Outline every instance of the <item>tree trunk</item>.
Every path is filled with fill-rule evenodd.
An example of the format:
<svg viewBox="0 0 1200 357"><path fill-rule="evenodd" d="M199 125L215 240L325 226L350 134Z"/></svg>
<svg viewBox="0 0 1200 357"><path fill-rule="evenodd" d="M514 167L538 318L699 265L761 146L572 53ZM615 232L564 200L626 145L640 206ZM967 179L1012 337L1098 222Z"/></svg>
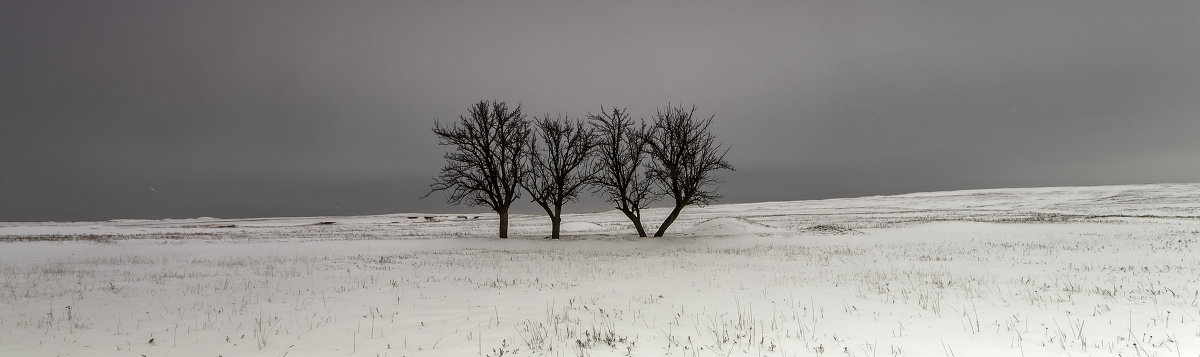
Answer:
<svg viewBox="0 0 1200 357"><path fill-rule="evenodd" d="M556 239L554 240L560 239L560 231L561 217L551 217L552 225L552 232L551 239Z"/></svg>
<svg viewBox="0 0 1200 357"><path fill-rule="evenodd" d="M684 206L677 204L672 211L659 228L654 235L654 237L663 237L667 229L676 219L680 213Z"/></svg>
<svg viewBox="0 0 1200 357"><path fill-rule="evenodd" d="M552 224L552 233L551 238L556 240L560 238L560 232L562 209L561 209L563 203L555 202L553 211L547 211L550 213Z"/></svg>
<svg viewBox="0 0 1200 357"><path fill-rule="evenodd" d="M508 238L508 211L507 207L502 209L497 209L496 211L499 215L499 238Z"/></svg>
<svg viewBox="0 0 1200 357"><path fill-rule="evenodd" d="M639 237L647 237L647 235L639 217L631 211L623 209L620 209L632 223L637 232Z"/></svg>

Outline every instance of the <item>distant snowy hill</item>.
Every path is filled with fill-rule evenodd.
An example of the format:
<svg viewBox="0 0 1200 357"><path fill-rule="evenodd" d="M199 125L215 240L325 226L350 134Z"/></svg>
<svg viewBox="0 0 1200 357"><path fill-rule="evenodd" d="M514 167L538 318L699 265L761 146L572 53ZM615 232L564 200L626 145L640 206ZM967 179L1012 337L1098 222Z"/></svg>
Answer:
<svg viewBox="0 0 1200 357"><path fill-rule="evenodd" d="M757 234L790 234L845 229L878 228L932 221L1037 222L1115 220L1131 217L1172 219L1181 218L1200 218L1200 183L966 190L818 200L730 204L687 208L668 234L673 236L720 235L745 231ZM150 220L117 220L97 222L0 222L0 239L29 238L39 239L194 238L361 239L403 239L437 237L491 237L494 233L497 218L491 214L429 214L410 213L366 216L297 217L232 219L207 218ZM625 236L633 234L631 226L618 211L564 215L564 234L608 235ZM513 233L519 236L539 238L548 233L548 220L538 215L516 215L511 223ZM664 207L645 210L644 223L654 228L668 212ZM739 218L735 221L713 221L720 218ZM698 225L707 225L709 229L693 229Z"/></svg>

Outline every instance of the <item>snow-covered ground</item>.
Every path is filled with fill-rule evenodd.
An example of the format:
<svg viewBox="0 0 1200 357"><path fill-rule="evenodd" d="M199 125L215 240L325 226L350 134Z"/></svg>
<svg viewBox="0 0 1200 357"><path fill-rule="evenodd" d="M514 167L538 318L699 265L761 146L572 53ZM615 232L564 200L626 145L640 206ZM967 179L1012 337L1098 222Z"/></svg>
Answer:
<svg viewBox="0 0 1200 357"><path fill-rule="evenodd" d="M563 241L546 240L548 219L520 215L512 220L514 239L494 239L496 217L488 214L238 219L128 220L100 222L0 223L0 356L22 356L870 356L1200 356L1200 184L1175 184L959 191L827 200L724 205L687 209L665 239L638 239L619 212L566 215ZM646 222L653 226L667 211L650 210Z"/></svg>

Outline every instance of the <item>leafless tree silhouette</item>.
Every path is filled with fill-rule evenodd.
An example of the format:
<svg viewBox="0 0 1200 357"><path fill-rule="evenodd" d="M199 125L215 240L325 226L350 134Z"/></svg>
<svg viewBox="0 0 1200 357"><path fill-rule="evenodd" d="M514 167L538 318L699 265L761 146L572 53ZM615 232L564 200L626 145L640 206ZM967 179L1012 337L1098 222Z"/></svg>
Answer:
<svg viewBox="0 0 1200 357"><path fill-rule="evenodd" d="M690 109L679 106L668 105L665 109L658 109L653 125L647 136L647 143L649 158L649 176L662 193L674 198L674 208L653 236L661 238L685 206L697 204L702 205L715 201L721 197L714 186L721 182L712 175L715 171L725 169L734 170L724 158L728 150L716 141L709 129L716 114L705 119L697 119L693 116L697 108L693 105Z"/></svg>
<svg viewBox="0 0 1200 357"><path fill-rule="evenodd" d="M647 236L641 221L641 209L657 197L651 194L651 181L647 175L645 163L648 134L648 128L643 120L638 126L631 119L627 109L612 107L611 112L605 111L602 106L600 115L591 114L589 118L598 138L598 145L596 165L596 179L592 182L596 193L602 195L605 200L611 203L630 220L640 237Z"/></svg>
<svg viewBox="0 0 1200 357"><path fill-rule="evenodd" d="M592 181L596 173L594 166L589 164L597 142L592 129L579 119L569 119L564 116L552 119L548 115L533 121L538 133L529 139L527 148L529 173L521 183L535 202L546 211L551 220L552 228L551 239L560 239L562 206L567 202L575 200L583 188Z"/></svg>
<svg viewBox="0 0 1200 357"><path fill-rule="evenodd" d="M526 162L528 154L527 144L531 138L531 130L519 104L516 108L509 108L505 102L484 100L472 105L467 116L460 116L458 122L448 127L437 121L432 131L438 136L440 145L454 146L454 150L443 155L447 162L426 196L438 191L448 191L448 202L456 204L463 203L473 206L486 206L499 214L499 238L508 238L508 214L511 203L520 197L519 187L527 172Z"/></svg>

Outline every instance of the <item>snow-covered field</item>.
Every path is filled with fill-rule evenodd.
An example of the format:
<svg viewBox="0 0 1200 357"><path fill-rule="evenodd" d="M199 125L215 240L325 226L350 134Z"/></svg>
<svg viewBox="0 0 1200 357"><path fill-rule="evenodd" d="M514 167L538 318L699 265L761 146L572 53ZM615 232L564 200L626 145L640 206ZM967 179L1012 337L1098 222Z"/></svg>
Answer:
<svg viewBox="0 0 1200 357"><path fill-rule="evenodd" d="M54 223L0 223L0 356L18 356L970 356L1200 356L1200 184L959 191L829 200L726 205L686 209L666 239L637 239L619 212L566 216L563 241L549 241L547 218L521 215L513 220L514 239L494 239L494 215L400 215L254 219L136 220ZM668 212L652 209L646 222L652 225Z"/></svg>

